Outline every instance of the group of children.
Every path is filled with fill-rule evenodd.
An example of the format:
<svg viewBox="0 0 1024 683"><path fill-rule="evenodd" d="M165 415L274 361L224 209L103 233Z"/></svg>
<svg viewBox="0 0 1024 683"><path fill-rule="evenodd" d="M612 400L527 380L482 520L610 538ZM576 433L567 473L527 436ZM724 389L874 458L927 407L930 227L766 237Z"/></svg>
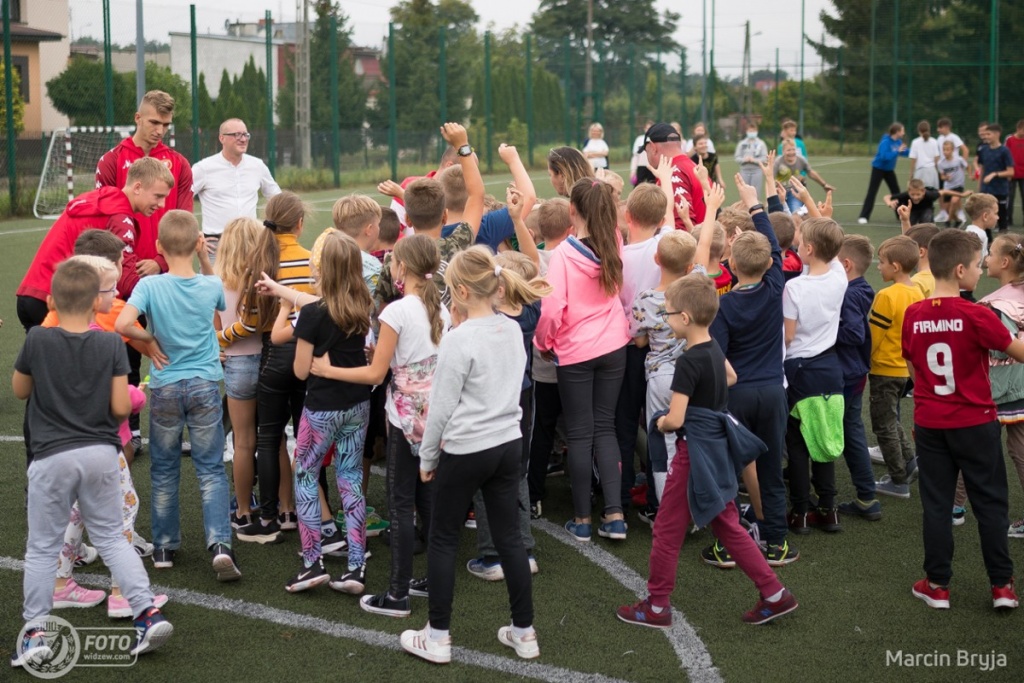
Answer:
<svg viewBox="0 0 1024 683"><path fill-rule="evenodd" d="M647 487L639 517L653 527L648 598L616 612L627 623L668 628L679 552L691 525L711 527L717 540L700 553L710 566L741 568L757 586L760 600L741 620L761 625L798 608L772 570L799 560L788 533L840 532L842 515L881 520L880 494L907 498L910 482L919 477L924 516L926 576L912 591L932 607L948 608L953 524L968 497L977 516L995 607L1017 607L1007 535L1024 535L1024 523L1010 525L999 421L1008 424L1011 453L1024 486L1024 448L1020 436L1023 305L1024 238L1004 233L986 244L998 220L999 199L975 192L965 204L970 230L941 230L900 209L904 235L888 239L877 250L882 280L893 283L876 294L863 277L876 254L866 237L846 233L832 218L831 194L818 204L796 176L823 180L795 159L796 141L784 140L779 161L753 134L736 154L764 180L788 171L790 183L762 183L740 166L738 204L724 208L724 189L705 168L682 151L681 135L653 125L642 141L656 183L639 185L622 201L620 178L594 168L575 148L554 148L548 158L551 183L562 197L540 203L513 147L498 150L515 178L503 205L486 212L483 182L464 127L447 123L440 132L451 147L435 177L382 185L398 214L359 194L341 198L311 252L300 245L307 209L294 193L271 197L262 223L243 217L226 226L214 267L192 214L170 210L159 224L158 250L170 267L165 275L142 278L111 318L119 250L88 247L110 233L85 230L74 250L110 260L78 256L56 266L48 294L58 327L31 329L15 366L14 393L29 402L29 538L26 563L25 628L13 663L20 665L49 655L40 621L56 606L97 604L105 598L55 574L54 556L87 557L81 521L119 585L118 613L136 617L139 653L161 645L173 630L158 609L168 600L151 592L140 557L152 554L155 569L170 569L182 544L178 506L183 428L188 430L202 501L206 548L219 581L242 578L231 541L277 543L293 528L301 539L301 567L284 584L290 593L322 586L361 596L367 581L366 536L387 526L391 557L388 590L358 600L363 611L395 617L411 615L411 596L429 599L428 625L401 633L402 648L435 664L449 662L456 549L468 513L477 530L479 554L466 568L481 579L506 581L512 620L496 636L523 659L540 656L533 624L532 577L538 570L529 521L542 515L548 462L562 417L574 515L563 526L574 542L627 539L638 419L648 433ZM130 398L124 344L113 332L149 355L152 545L135 538L132 483L117 428L144 397ZM366 505L367 476L380 437L386 442L388 523ZM876 483L860 411L865 390L887 475ZM223 463L222 380L234 434L234 512ZM898 409L913 372L916 453L902 429ZM970 302L984 259L1003 287L978 306ZM858 495L851 502L836 501L835 462L844 457ZM174 183L144 161L130 180L156 193ZM342 510L333 515L325 472L333 460ZM412 555L426 542L428 576L413 577ZM322 563L324 554L346 557L345 569L332 578ZM287 422L295 424L295 453L284 445ZM676 182L682 173L700 181L685 191ZM707 209L695 226L689 208L698 203ZM741 485L751 505L736 504ZM110 500L125 501L120 517Z"/></svg>

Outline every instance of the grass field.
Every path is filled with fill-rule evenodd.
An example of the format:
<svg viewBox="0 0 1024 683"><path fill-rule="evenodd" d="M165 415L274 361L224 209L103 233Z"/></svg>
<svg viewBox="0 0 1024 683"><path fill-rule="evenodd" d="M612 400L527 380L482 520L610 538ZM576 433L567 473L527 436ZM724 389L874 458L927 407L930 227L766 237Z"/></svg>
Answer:
<svg viewBox="0 0 1024 683"><path fill-rule="evenodd" d="M883 499L884 519L877 523L847 519L844 533L791 538L801 551L802 560L778 572L802 604L798 612L766 627L746 627L738 617L756 601L756 592L741 572L716 570L701 564L698 553L711 539L707 532L696 533L683 549L673 604L686 623L665 634L621 624L614 617L615 606L635 601L644 588L651 530L632 516L628 541L617 545L596 537L587 549L571 545L559 527L572 514L566 479L550 479L544 517L534 528L541 571L534 581L534 599L542 656L536 663L523 663L495 639L496 630L508 620L504 585L485 583L459 570L452 633L456 650L453 665L438 669L399 650L396 635L406 628L421 628L426 620L427 600L414 598L412 618L393 620L361 612L354 598L324 588L297 595L286 594L282 585L299 567L297 535L274 547L235 543L243 580L234 584L217 584L204 551L196 481L186 458L182 482L183 547L173 570L149 572L152 580L173 599L164 610L175 626L175 636L161 651L145 657L130 674L153 682L270 680L423 681L538 680L725 681L1019 681L1024 680L1023 615L993 613L973 515L955 531L957 546L951 611L932 611L910 595L911 584L923 575L919 504L915 485L911 501ZM21 574L18 570L25 542L23 447L19 440L23 408L5 386L0 392L0 498L7 501L0 525L0 657L8 657L20 628ZM14 313L14 292L49 224L32 219L0 223L7 264L0 275L0 315L6 323L0 332L0 355L8 372L24 336ZM893 215L880 204L868 226L855 224L868 176L868 158L815 158L815 168L836 187L836 217L847 229L867 234L876 245L899 230ZM377 538L369 543L368 592L386 587L389 549ZM330 220L329 209L339 191L305 194L316 211L302 240L308 245ZM142 456L132 468L143 504L138 519L139 531L149 538L149 459ZM950 655L948 667L902 667L887 660L887 653ZM109 626L103 610L59 611L77 627ZM78 668L66 675L68 681L117 681L125 671ZM1005 665L983 673L980 658L971 666L958 666L958 650L975 655L1005 655ZM1010 471L1011 515L1024 514L1024 495ZM373 476L368 501L386 514L382 478ZM853 497L848 471L841 463L836 469L841 499ZM463 534L460 562L475 556L475 536L468 530ZM533 173L540 195L552 195L545 172ZM1011 540L1011 552L1019 567L1024 565L1024 542ZM499 194L507 178L486 177L490 193ZM88 574L80 583L102 585L103 577ZM30 680L25 673L0 675L1 680ZM416 557L416 575L425 572L425 557ZM875 287L881 284L874 268L867 276ZM992 281L983 281L979 294L993 290ZM908 428L911 405L907 400L903 409ZM340 562L328 560L332 572L340 570ZM103 573L101 564L85 571Z"/></svg>

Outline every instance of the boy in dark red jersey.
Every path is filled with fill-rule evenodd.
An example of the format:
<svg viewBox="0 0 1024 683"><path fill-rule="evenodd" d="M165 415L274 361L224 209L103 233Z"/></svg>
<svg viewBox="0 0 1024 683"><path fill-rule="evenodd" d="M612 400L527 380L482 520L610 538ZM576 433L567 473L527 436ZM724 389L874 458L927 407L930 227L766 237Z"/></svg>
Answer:
<svg viewBox="0 0 1024 683"><path fill-rule="evenodd" d="M907 360L915 380L914 405L915 439L919 462L925 554L924 567L927 577L913 585L912 594L934 608L948 609L953 547L952 522L950 514L958 473L962 473L978 525L984 562L989 576L994 608L1018 607L1006 532L1008 525L1008 489L1000 433L987 370L990 350L1000 351L1019 361L1024 361L1024 342L1014 339L991 310L960 298L960 289L973 290L981 275L981 241L973 234L956 230L941 230L929 243L929 260L936 284L932 297L909 306L904 316L901 351Z"/></svg>

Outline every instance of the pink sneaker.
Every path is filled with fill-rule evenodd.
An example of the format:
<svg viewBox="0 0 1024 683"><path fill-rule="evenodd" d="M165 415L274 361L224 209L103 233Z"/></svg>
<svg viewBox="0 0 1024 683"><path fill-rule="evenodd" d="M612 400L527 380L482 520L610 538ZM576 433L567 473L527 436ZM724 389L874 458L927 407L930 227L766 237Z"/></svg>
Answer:
<svg viewBox="0 0 1024 683"><path fill-rule="evenodd" d="M57 609L66 608L88 608L100 604L106 597L106 592L99 590L92 590L81 587L72 579L68 579L64 589L54 591L53 598L53 608Z"/></svg>
<svg viewBox="0 0 1024 683"><path fill-rule="evenodd" d="M108 618L116 619L119 618L130 618L134 616L132 609L127 599L122 595L117 596L111 595L107 600L107 610ZM153 606L159 609L163 607L168 601L168 596L162 594L154 596Z"/></svg>

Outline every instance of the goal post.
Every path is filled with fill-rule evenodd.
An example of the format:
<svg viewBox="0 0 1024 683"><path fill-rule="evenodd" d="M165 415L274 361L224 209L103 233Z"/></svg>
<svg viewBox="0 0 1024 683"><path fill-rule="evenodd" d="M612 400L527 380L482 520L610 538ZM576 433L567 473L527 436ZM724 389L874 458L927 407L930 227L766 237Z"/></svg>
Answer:
<svg viewBox="0 0 1024 683"><path fill-rule="evenodd" d="M60 216L69 202L76 196L95 188L96 169L100 157L135 132L135 125L120 126L80 126L57 129L53 132L44 162L33 206L33 214L39 219L54 219ZM174 129L171 125L168 143L171 147L175 146Z"/></svg>

